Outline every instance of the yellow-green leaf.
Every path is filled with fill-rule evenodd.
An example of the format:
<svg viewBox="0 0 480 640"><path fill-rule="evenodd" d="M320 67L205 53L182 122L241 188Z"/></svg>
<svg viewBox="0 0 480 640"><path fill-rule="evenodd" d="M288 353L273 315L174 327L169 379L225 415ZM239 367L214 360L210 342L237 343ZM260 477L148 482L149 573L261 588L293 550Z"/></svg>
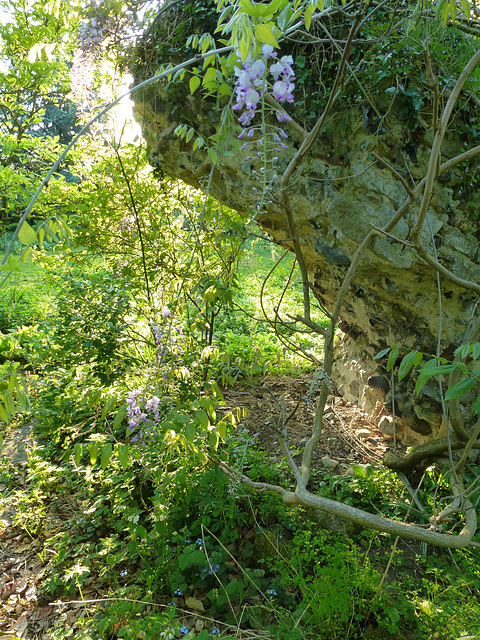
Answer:
<svg viewBox="0 0 480 640"><path fill-rule="evenodd" d="M11 421L11 417L9 413L4 406L0 402L0 419L8 425Z"/></svg>
<svg viewBox="0 0 480 640"><path fill-rule="evenodd" d="M266 44L273 46L278 48L278 42L273 34L272 29L273 23L269 23L267 24L262 24L254 25L254 30L256 39L260 42Z"/></svg>
<svg viewBox="0 0 480 640"><path fill-rule="evenodd" d="M310 3L305 11L304 17L306 29L309 30L311 24L312 18L313 13L315 9L314 5L311 4Z"/></svg>
<svg viewBox="0 0 480 640"><path fill-rule="evenodd" d="M460 4L465 15L467 19L469 19L471 10L470 7L468 0L460 0Z"/></svg>
<svg viewBox="0 0 480 640"><path fill-rule="evenodd" d="M45 232L43 228L40 228L38 231L37 235L38 245L40 249L43 247L43 243L45 235Z"/></svg>
<svg viewBox="0 0 480 640"><path fill-rule="evenodd" d="M203 85L206 86L211 85L216 82L216 69L213 67L209 67L204 76L203 81Z"/></svg>
<svg viewBox="0 0 480 640"><path fill-rule="evenodd" d="M78 443L76 443L74 447L74 457L76 465L78 466L80 465L83 454L83 448L82 444Z"/></svg>
<svg viewBox="0 0 480 640"><path fill-rule="evenodd" d="M456 0L450 0L450 8L452 19L455 20L456 16Z"/></svg>
<svg viewBox="0 0 480 640"><path fill-rule="evenodd" d="M19 261L21 264L25 264L28 260L29 259L32 252L32 248L31 246L27 246L21 255Z"/></svg>
<svg viewBox="0 0 480 640"><path fill-rule="evenodd" d="M18 236L19 241L23 244L28 246L36 242L36 234L33 228L29 224L26 220L22 225L19 231Z"/></svg>
<svg viewBox="0 0 480 640"><path fill-rule="evenodd" d="M90 459L92 466L96 464L98 456L99 450L99 445L96 443L91 443L89 447L89 453Z"/></svg>
<svg viewBox="0 0 480 640"><path fill-rule="evenodd" d="M5 406L9 413L13 415L15 414L15 405L11 391L6 391L3 395L3 400L5 404Z"/></svg>
<svg viewBox="0 0 480 640"><path fill-rule="evenodd" d="M193 94L200 85L201 84L201 80L199 76L193 76L190 78L189 85L191 94Z"/></svg>
<svg viewBox="0 0 480 640"><path fill-rule="evenodd" d="M262 13L262 8L249 0L240 0L240 5L246 14L251 17L260 17Z"/></svg>

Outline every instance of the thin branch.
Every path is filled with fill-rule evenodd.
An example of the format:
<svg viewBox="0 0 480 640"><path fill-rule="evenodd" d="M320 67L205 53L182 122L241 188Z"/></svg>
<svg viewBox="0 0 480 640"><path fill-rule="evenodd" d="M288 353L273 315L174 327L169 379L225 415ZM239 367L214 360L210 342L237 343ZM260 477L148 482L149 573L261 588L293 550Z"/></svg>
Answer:
<svg viewBox="0 0 480 640"><path fill-rule="evenodd" d="M431 151L429 165L427 171L425 187L421 204L417 217L417 221L412 233L412 240L415 244L419 244L419 239L431 198L434 184L437 178L442 143L450 118L451 114L463 87L468 78L480 61L480 51L478 51L469 61L460 75L447 102L434 139Z"/></svg>

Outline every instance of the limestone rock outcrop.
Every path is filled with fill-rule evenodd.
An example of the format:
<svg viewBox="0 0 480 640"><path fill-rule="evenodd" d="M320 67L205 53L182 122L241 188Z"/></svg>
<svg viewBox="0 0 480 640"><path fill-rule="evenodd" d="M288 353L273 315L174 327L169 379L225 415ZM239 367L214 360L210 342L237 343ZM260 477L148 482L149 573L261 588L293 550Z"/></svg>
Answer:
<svg viewBox="0 0 480 640"><path fill-rule="evenodd" d="M324 307L331 309L354 254L367 233L386 224L405 200L407 193L395 170L417 181L425 175L433 136L427 128L416 139L393 107L388 114L388 134L380 135L372 128L369 114L359 106L343 113L341 105L331 116L326 127L290 182L288 189L289 200L313 288ZM440 331L442 349L448 358L463 340L469 322L476 311L477 294L440 278L440 295L435 271L408 246L389 237L378 237L365 255L353 278L341 314L342 338L339 343L334 376L334 381L341 393L372 411L380 406L391 412L391 377L373 356L385 347L395 344L400 346L400 356L413 349L435 354ZM190 94L187 86L176 85L175 94L160 84L136 93L134 112L149 148L151 163L170 176L178 178L193 186L205 189L213 163L203 148L193 151L193 141L187 143L174 134L178 124L189 124L206 140L218 130L222 113L213 100ZM288 150L273 153L265 190L261 167L254 154L238 151L220 152L211 181L210 193L223 204L244 213L255 213L257 222L273 239L292 249L286 216L279 203L279 179L303 139L302 126L287 123ZM478 194L465 193L465 177L462 169L454 168L436 182L423 234L424 243L453 274L478 282L480 278L478 231L471 217L472 206L478 207ZM438 435L444 427L438 408L440 401L437 383L428 384L421 399L411 396L412 382L409 378L395 388L396 415L403 418L406 440L420 442ZM465 151L465 141L454 131L447 133L442 149L442 161ZM414 209L391 230L392 237L408 239L410 222L416 218ZM396 169L389 171L387 162Z"/></svg>

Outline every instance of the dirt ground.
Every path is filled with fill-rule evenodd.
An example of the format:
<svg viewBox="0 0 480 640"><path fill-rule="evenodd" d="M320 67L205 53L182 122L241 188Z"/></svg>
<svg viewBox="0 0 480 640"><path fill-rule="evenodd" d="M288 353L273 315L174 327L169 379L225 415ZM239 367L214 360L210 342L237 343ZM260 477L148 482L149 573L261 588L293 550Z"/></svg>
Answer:
<svg viewBox="0 0 480 640"><path fill-rule="evenodd" d="M38 587L42 580L45 565L41 557L46 553L41 540L33 539L12 524L15 511L10 503L5 509L0 501L0 640L51 638L49 630L55 627L68 628L72 626L76 618L84 613L85 605L53 606L39 598ZM300 463L302 450L311 432L315 407L304 400L309 394L310 377L305 376L285 378L268 377L262 385L253 387L238 386L234 389L224 389L226 404L222 411L227 411L239 406L249 411L240 424L252 434L258 434L256 441L276 460L282 456L273 430L281 423L283 415L290 415L298 403L298 408L288 422L288 441L295 454L294 459ZM333 473L345 473L351 465L378 462L390 443L376 428L368 415L340 397L330 396L325 414L322 433L313 466L330 468ZM20 489L25 485L26 445L33 438L31 425L25 425L8 434L1 456L6 457L16 466L15 481ZM5 485L0 485L0 499L3 493L7 494Z"/></svg>
<svg viewBox="0 0 480 640"><path fill-rule="evenodd" d="M240 407L247 409L248 415L242 419L242 424L252 435L258 433L258 443L274 456L281 456L280 449L275 436L275 427L281 425L283 415L289 416L298 404L298 408L287 424L289 446L298 452L295 461L299 460L304 446L311 433L314 419L315 403L307 401L311 377L269 377L262 386L253 387L239 387L223 390L227 405L224 410ZM343 465L360 464L380 461L386 449L391 443L376 427L370 416L351 403L338 396L329 396L323 420L322 433L314 460L314 466L320 466L323 458L328 457L338 462L339 473Z"/></svg>

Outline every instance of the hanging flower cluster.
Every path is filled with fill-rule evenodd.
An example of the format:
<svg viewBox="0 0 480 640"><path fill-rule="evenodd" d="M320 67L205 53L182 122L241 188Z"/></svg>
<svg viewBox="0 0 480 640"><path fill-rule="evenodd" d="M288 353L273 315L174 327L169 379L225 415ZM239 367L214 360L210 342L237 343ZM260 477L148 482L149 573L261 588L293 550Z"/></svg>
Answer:
<svg viewBox="0 0 480 640"><path fill-rule="evenodd" d="M293 62L292 56L284 56L280 59L276 60L278 54L271 45L262 45L262 58L252 59L250 54L240 67L235 67L236 83L236 102L232 108L237 111L245 109L238 121L245 127L249 126L255 115L258 103L267 90L268 85L267 72L269 61L273 61L268 70L274 82L272 89L273 97L281 103L287 102L292 103L294 99L293 95L295 74L292 68ZM276 110L276 116L279 123L287 122L292 119L282 110ZM254 128L246 128L239 137L253 137ZM280 130L283 138L287 137L284 131ZM281 148L287 148L284 144Z"/></svg>
<svg viewBox="0 0 480 640"><path fill-rule="evenodd" d="M160 398L155 395L148 398L144 397L143 393L143 389L140 387L128 393L127 402L128 407L127 411L128 423L130 432L138 431L142 437L148 436L153 437L156 431L156 425L158 425L161 419L160 412ZM135 436L132 441L138 440L138 436Z"/></svg>

